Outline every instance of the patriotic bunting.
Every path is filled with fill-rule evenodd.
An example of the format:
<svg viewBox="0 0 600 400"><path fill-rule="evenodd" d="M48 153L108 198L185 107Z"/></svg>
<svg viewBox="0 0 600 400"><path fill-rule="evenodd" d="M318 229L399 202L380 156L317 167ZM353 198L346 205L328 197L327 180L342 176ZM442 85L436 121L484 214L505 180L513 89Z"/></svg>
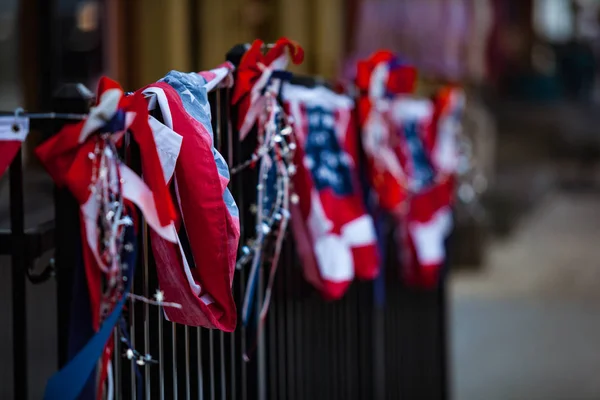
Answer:
<svg viewBox="0 0 600 400"><path fill-rule="evenodd" d="M304 275L327 299L338 299L344 294L354 277L361 279L374 279L378 272L378 255L375 231L372 218L365 212L356 169L358 159L355 127L353 114L354 104L351 98L336 93L324 87L309 88L285 83L281 95L287 110L293 118L298 145L296 156L297 173L293 182L299 198L298 204L292 206L292 227L299 255L304 265Z"/></svg>
<svg viewBox="0 0 600 400"><path fill-rule="evenodd" d="M445 241L451 230L455 180L460 168L460 122L466 94L454 85L443 88L432 99L415 97L416 70L388 51L381 51L358 63L356 79L357 99L321 85L304 85L293 81L285 69L288 61L297 64L303 61L303 48L284 37L267 49L258 39L245 51L237 67L228 62L212 70L197 73L169 72L162 79L127 95L116 82L104 77L99 82L96 103L84 120L67 126L36 149L37 155L58 186L68 188L79 204L81 239L81 265L75 269L69 359L69 363L48 381L45 399L112 398L110 374L115 330L126 349L124 355L137 368L156 361L151 355L138 353L131 345L122 312L128 298L164 307L164 317L173 322L231 332L236 329L238 313L231 290L235 271L249 265L248 282L240 314L243 326L255 323L260 331L268 311L280 254L289 224L306 279L327 300L342 298L354 279L373 280L379 276L383 237L381 230L386 221L395 223L403 279L409 285L431 289L439 282L445 258ZM229 166L215 146L208 92L221 88L231 88L240 141L255 133L257 146L249 159L236 166ZM149 228L159 287L154 301L130 292L137 255L138 209ZM238 253L240 234L239 210L229 188L230 168L232 175L251 168L257 174L255 231ZM0 175L5 171L29 132L29 117L17 114L0 118ZM136 174L120 157L125 147L127 134L140 147L141 175ZM256 305L257 278L265 264L268 268L268 281L262 304ZM376 207L366 207L366 192L375 194ZM366 158L362 167L361 148Z"/></svg>

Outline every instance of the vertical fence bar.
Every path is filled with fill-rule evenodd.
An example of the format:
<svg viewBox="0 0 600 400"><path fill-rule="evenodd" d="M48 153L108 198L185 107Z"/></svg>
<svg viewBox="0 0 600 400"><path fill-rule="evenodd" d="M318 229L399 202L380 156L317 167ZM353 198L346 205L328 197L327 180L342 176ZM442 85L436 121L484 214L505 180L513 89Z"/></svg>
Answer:
<svg viewBox="0 0 600 400"><path fill-rule="evenodd" d="M114 347L114 364L113 368L114 380L114 390L116 399L120 399L122 391L121 378L121 346L119 338L118 328L115 328L113 333Z"/></svg>
<svg viewBox="0 0 600 400"><path fill-rule="evenodd" d="M160 400L165 400L165 389L164 362L165 364L164 349L163 314L162 306L158 306L158 310L157 321L158 327L159 361L159 392Z"/></svg>
<svg viewBox="0 0 600 400"><path fill-rule="evenodd" d="M225 400L227 393L226 387L225 360L225 340L224 331L219 331L220 339L220 351L219 355L220 361L220 372L221 396L221 400Z"/></svg>
<svg viewBox="0 0 600 400"><path fill-rule="evenodd" d="M14 382L13 393L26 399L28 397L27 368L28 355L26 301L26 293L25 270L28 266L26 262L24 229L25 231L24 214L23 179L22 156L21 150L19 150L11 164L9 170L10 211L11 245L12 322L13 334L13 375Z"/></svg>
<svg viewBox="0 0 600 400"><path fill-rule="evenodd" d="M145 298L149 298L149 248L148 226L146 221L144 220L142 224L142 234L143 268L142 275L143 295ZM143 307L144 335L144 354L150 354L150 319L149 304L144 302ZM145 395L146 400L151 400L150 366L146 366L144 369Z"/></svg>
<svg viewBox="0 0 600 400"><path fill-rule="evenodd" d="M55 233L54 237L55 247L55 269L57 309L58 367L62 367L68 362L68 338L71 301L74 279L74 269L83 264L83 257L81 248L79 214L79 205L68 189L55 187L54 192L55 224ZM90 103L94 96L86 87L80 84L67 84L60 87L53 97L53 108L54 112L77 113L87 113ZM52 127L50 134L56 133L66 121L56 120Z"/></svg>
<svg viewBox="0 0 600 400"><path fill-rule="evenodd" d="M437 339L439 343L439 364L437 367L440 374L441 400L445 400L450 398L450 391L448 375L448 370L449 366L448 359L448 339L447 316L448 305L447 292L447 280L444 278L437 293L438 297L437 301L438 313L438 329L436 333L438 335Z"/></svg>
<svg viewBox="0 0 600 400"><path fill-rule="evenodd" d="M171 332L172 338L171 336L172 358L172 369L173 399L176 400L178 399L178 390L177 367L177 351L176 328L177 324L171 321Z"/></svg>
<svg viewBox="0 0 600 400"><path fill-rule="evenodd" d="M194 329L196 329L197 352L196 356L197 360L198 380L198 387L199 399L202 400L204 399L203 375L202 358L202 347L201 338L202 328L198 327Z"/></svg>
<svg viewBox="0 0 600 400"><path fill-rule="evenodd" d="M227 121L224 120L227 116L226 108L228 108L226 92L226 89L217 89L215 95L216 96L215 103L216 116L215 121L216 138L215 145L222 153L223 142L229 142L229 137L224 137L223 130L227 131ZM220 376L220 391L221 399L225 400L227 395L226 375L225 370L226 370L225 349L225 339L224 332L220 331L219 334L219 362L220 368L219 372Z"/></svg>
<svg viewBox="0 0 600 400"><path fill-rule="evenodd" d="M216 391L215 390L215 367L214 362L215 364L214 351L214 333L212 329L209 332L209 343L210 365L210 399L215 400Z"/></svg>
<svg viewBox="0 0 600 400"><path fill-rule="evenodd" d="M130 326L130 330L129 335L132 349L136 349L136 331L135 324L136 326L135 315L135 306L134 301L135 300L131 299L130 304L129 316ZM136 365L135 361L130 361L130 395L132 400L135 400L137 396L136 387ZM131 284L131 288L134 288L134 283L132 280ZM116 343L115 346L116 349Z"/></svg>
<svg viewBox="0 0 600 400"><path fill-rule="evenodd" d="M190 354L189 335L189 326L184 326L184 332L185 354L185 386L186 400L190 400L191 396L190 368L190 359L189 352Z"/></svg>
<svg viewBox="0 0 600 400"><path fill-rule="evenodd" d="M225 88L221 90L222 98L223 96L220 106L223 118L222 123L226 130L226 134L224 136L226 143L222 148L226 147L226 158L227 162L230 166L235 164L234 151L234 142L231 118L230 97L230 88ZM238 330L230 335L230 380L229 391L231 399L236 399L237 392L236 388L237 384L237 372L236 368L240 357L238 353L236 353L236 341L239 336ZM233 176L230 182L230 190L233 190ZM239 279L239 275L234 272L234 277Z"/></svg>

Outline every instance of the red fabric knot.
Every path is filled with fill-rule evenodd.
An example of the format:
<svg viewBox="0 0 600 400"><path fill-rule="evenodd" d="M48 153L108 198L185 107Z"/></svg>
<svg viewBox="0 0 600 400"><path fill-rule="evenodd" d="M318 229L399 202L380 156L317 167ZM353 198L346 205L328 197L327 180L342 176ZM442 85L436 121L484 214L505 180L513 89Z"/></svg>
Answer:
<svg viewBox="0 0 600 400"><path fill-rule="evenodd" d="M121 110L132 117L128 130L132 133L134 140L139 144L145 181L153 195L160 224L165 227L172 222L176 215L163 175L161 166L151 129L148 123L149 116L146 101L140 92L130 96L124 96L123 91L118 83L106 77L102 77L99 82L97 99L95 107L90 110L90 114L87 119L78 123L65 125L60 132L52 137L36 148L35 153L58 186L65 186L72 192L79 204L85 203L90 195L89 187L92 174L92 164L87 156L94 150L94 143L89 138L89 134L82 138L82 133L91 126L100 128L104 125L98 121L110 120L114 115L107 115L102 103L104 95L110 91L120 91L120 97L117 107L112 112Z"/></svg>
<svg viewBox="0 0 600 400"><path fill-rule="evenodd" d="M261 92L267 83L271 72L284 69L287 63L288 57L291 62L295 64L300 64L304 58L304 49L296 42L286 38L280 38L265 55L262 51L265 42L259 40L255 40L243 56L237 69L237 76L232 97L232 105L238 105L238 128L241 138L245 136L252 126L254 122L254 113L249 113L250 108L255 106L261 96Z"/></svg>

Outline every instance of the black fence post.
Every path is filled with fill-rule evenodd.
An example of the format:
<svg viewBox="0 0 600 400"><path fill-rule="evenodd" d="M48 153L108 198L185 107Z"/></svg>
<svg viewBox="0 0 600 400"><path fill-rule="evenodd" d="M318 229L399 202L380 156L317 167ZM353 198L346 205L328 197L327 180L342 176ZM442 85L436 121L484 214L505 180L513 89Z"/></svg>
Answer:
<svg viewBox="0 0 600 400"><path fill-rule="evenodd" d="M28 399L27 368L27 342L26 289L26 267L24 209L22 153L20 149L11 164L9 172L10 186L10 216L11 238L11 256L12 314L13 336L13 376L14 382L13 395Z"/></svg>
<svg viewBox="0 0 600 400"><path fill-rule="evenodd" d="M79 216L79 206L67 188L55 188L54 198L55 202L55 271L57 294L58 361L60 368L67 363L68 347L69 318L73 285L73 275L74 267L82 262ZM53 97L53 108L55 112L66 113L87 113L93 96L91 92L82 84L65 84L57 90ZM56 133L67 121L56 120L51 133Z"/></svg>

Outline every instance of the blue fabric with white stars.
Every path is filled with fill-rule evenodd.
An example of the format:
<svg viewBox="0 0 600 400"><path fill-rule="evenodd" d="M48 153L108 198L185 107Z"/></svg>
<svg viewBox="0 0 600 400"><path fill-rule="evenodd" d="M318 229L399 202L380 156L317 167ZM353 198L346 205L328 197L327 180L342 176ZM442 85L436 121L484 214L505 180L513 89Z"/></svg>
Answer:
<svg viewBox="0 0 600 400"><path fill-rule="evenodd" d="M409 121L403 125L403 131L407 144L410 156L413 163L413 176L416 186L416 190L421 190L433 184L434 180L434 174L432 165L424 149L422 140L419 135L418 122L416 121Z"/></svg>
<svg viewBox="0 0 600 400"><path fill-rule="evenodd" d="M307 110L309 126L305 149L304 165L310 170L316 189L319 191L329 188L337 195L342 196L348 196L353 193L353 189L350 168L349 155L343 151L337 138L335 130L335 117L333 112L320 107L314 107Z"/></svg>

